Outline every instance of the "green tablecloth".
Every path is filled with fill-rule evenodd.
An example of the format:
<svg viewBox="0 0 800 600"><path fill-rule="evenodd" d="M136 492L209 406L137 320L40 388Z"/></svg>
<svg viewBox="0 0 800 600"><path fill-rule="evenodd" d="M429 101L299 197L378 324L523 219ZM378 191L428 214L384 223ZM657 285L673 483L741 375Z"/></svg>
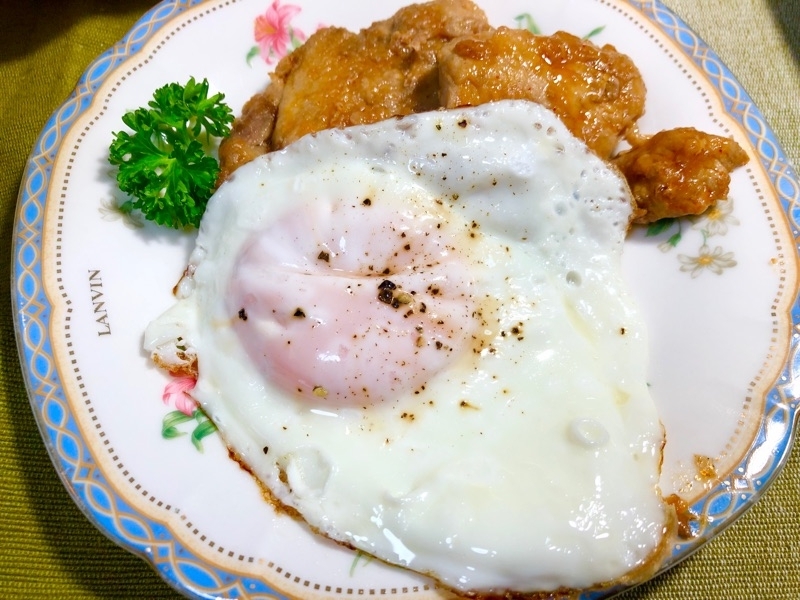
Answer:
<svg viewBox="0 0 800 600"><path fill-rule="evenodd" d="M8 287L0 316L0 453L0 597L105 598L159 598L176 596L144 562L111 543L88 522L66 493L44 447L27 399L17 355ZM151 6L151 0L48 0L24 3L0 0L0 230L4 241L0 263L0 281L10 281L12 229L17 195L26 158L47 118L65 100L89 62L123 36L135 20ZM624 599L800 599L800 452L796 452L779 478L759 504L719 538L667 574L626 594ZM761 108L794 165L800 165L800 2L790 0L665 0L722 58Z"/></svg>

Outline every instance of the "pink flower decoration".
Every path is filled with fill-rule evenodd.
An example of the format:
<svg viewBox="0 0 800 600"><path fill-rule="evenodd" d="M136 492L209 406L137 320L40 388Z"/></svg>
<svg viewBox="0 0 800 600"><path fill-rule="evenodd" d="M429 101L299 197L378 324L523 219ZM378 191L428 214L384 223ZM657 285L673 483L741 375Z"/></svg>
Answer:
<svg viewBox="0 0 800 600"><path fill-rule="evenodd" d="M301 11L301 7L294 5L280 6L280 0L274 0L264 14L258 16L255 21L254 31L255 39L260 49L260 54L268 65L272 62L273 57L281 57L287 54L287 49L292 40L292 36L303 42L305 35L301 32L290 27L290 20Z"/></svg>
<svg viewBox="0 0 800 600"><path fill-rule="evenodd" d="M188 393L196 386L196 378L188 376L174 378L165 388L162 399L165 404L174 404L175 408L188 416L192 416L198 405L196 401Z"/></svg>

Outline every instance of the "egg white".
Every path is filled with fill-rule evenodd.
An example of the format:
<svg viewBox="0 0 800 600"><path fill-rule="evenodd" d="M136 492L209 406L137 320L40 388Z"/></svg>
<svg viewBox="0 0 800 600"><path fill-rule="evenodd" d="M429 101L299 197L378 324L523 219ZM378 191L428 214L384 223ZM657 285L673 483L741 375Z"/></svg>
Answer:
<svg viewBox="0 0 800 600"><path fill-rule="evenodd" d="M320 132L245 165L210 200L177 304L148 327L145 347L166 356L178 339L198 355L199 378L194 394L230 446L280 502L296 510L317 531L387 561L429 575L457 590L486 592L579 589L620 578L654 556L665 532L665 508L657 486L664 435L646 383L647 347L645 327L619 270L631 207L622 177L586 150L549 110L525 101L504 101L473 108L432 112L366 126ZM356 280L374 299L365 327L381 329L381 317L397 325L396 339L379 352L359 347L357 338L335 358L359 380L335 397L337 369L315 385L294 372L270 352L258 355L259 343L316 343L310 324L267 314L298 306L321 326L342 312L344 334L361 321L336 294ZM434 240L426 251L400 256L385 272L368 252L387 253L397 241L387 232L386 214L396 214L405 231ZM446 327L415 344L426 357L404 374L406 324L434 317ZM412 316L377 299L379 283L408 276L404 289L414 291ZM255 301L264 278L278 278L287 285L254 314L238 311L236 302ZM236 273L258 239L268 246L249 276ZM427 314L419 313L424 281L441 281L446 293L426 297ZM321 297L336 298L333 312L312 291L317 279L331 288ZM274 223L290 222L300 214L291 235L275 231ZM317 248L327 248L325 265L315 261ZM377 393L347 391L367 388L373 378ZM380 380L392 368L392 382Z"/></svg>

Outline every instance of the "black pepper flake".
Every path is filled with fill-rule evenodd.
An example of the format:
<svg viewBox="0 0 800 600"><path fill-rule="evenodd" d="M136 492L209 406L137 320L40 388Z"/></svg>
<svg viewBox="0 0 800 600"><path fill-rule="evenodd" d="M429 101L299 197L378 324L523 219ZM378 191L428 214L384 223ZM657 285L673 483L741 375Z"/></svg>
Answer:
<svg viewBox="0 0 800 600"><path fill-rule="evenodd" d="M362 205L367 206L371 206L372 202L373 201L369 198L365 198L362 202Z"/></svg>
<svg viewBox="0 0 800 600"><path fill-rule="evenodd" d="M242 320L243 321L247 321L248 317L245 308L241 308L238 312L238 318Z"/></svg>
<svg viewBox="0 0 800 600"><path fill-rule="evenodd" d="M305 313L302 309L298 307L293 314L294 317L300 318L304 318L306 317Z"/></svg>
<svg viewBox="0 0 800 600"><path fill-rule="evenodd" d="M626 329L623 327L620 328L620 333L621 335L625 335L626 333Z"/></svg>
<svg viewBox="0 0 800 600"><path fill-rule="evenodd" d="M467 127L468 123L466 119L463 119L457 123L458 126L462 128L463 128Z"/></svg>
<svg viewBox="0 0 800 600"><path fill-rule="evenodd" d="M387 304L396 309L403 305L411 304L413 300L413 292L409 293L399 289L392 281L385 279L378 286L378 293L377 297L380 302ZM405 315L407 317L414 312L413 310Z"/></svg>
<svg viewBox="0 0 800 600"><path fill-rule="evenodd" d="M262 450L265 455L268 454L269 448L268 446L264 446Z"/></svg>
<svg viewBox="0 0 800 600"><path fill-rule="evenodd" d="M317 258L325 262L330 262L330 254L327 252L323 250L318 254Z"/></svg>

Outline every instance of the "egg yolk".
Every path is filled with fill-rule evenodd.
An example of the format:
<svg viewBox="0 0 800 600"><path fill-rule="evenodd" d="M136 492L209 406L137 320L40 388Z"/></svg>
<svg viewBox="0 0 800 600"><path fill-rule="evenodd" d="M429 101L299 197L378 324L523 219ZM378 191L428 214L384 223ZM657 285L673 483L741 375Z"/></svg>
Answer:
<svg viewBox="0 0 800 600"><path fill-rule="evenodd" d="M469 291L473 284L464 251L458 249L448 215L413 210L400 214L381 206L379 201L365 198L351 202L336 200L318 202L295 209L253 235L240 254L229 285L226 308L233 313L236 332L252 361L269 381L294 394L319 403L343 406L363 406L424 388L425 382L461 355L474 329L474 302Z"/></svg>

